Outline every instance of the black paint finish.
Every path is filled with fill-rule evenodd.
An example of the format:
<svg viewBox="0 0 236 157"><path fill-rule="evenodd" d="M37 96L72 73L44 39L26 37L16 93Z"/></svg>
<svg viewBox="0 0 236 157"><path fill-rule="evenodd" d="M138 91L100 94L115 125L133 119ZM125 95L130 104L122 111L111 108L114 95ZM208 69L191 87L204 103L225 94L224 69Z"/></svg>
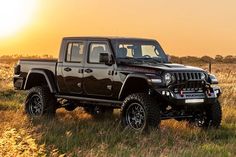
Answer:
<svg viewBox="0 0 236 157"><path fill-rule="evenodd" d="M164 73L203 73L208 76L206 72L199 68L177 64L173 64L166 62L155 63L151 62L135 63L130 62L124 63L118 61L115 56L114 52L114 48L111 43L117 40L123 40L127 41L131 40L135 40L148 42L149 41L153 42L155 40L148 39L126 38L95 37L73 37L69 38L63 38L58 60L20 60L14 78L14 85L15 89L23 90L30 89L28 87L47 85L51 88L51 92L55 93L59 97L70 99L75 99L77 96L77 100L83 97L83 100L93 99L94 102L99 99L104 100L110 100L107 102L120 103L126 95L135 92L146 92L153 93L158 97L162 96L160 92L166 88L174 93L174 84L167 87L163 83L157 84L153 83L152 80L157 78L163 80ZM101 63L89 63L88 60L89 45L92 43L106 43L108 47L109 64ZM80 55L80 62L68 62L64 60L67 54L67 48L69 43L75 43L80 42L84 43L83 54ZM208 83L206 79L201 81L205 82L198 88L202 88L204 94L206 91L205 87ZM202 99L217 99L217 97L211 97L203 96ZM168 103L176 102L177 98L174 96ZM208 90L212 90L209 84ZM162 98L168 101L170 99ZM180 84L178 88L182 87ZM195 92L194 90L189 92Z"/></svg>

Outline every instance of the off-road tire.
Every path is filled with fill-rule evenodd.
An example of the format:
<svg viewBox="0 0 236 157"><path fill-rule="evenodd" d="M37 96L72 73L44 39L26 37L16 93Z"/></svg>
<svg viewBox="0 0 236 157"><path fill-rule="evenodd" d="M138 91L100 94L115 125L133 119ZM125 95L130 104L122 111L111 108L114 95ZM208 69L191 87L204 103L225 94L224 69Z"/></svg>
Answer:
<svg viewBox="0 0 236 157"><path fill-rule="evenodd" d="M50 93L50 91L48 87L42 86L36 86L38 87L33 87L30 89L26 98L25 105L25 112L26 112L28 116L33 117L44 116L48 116L52 117L55 115L57 107L57 103L56 99L52 93ZM39 114L35 115L33 110L32 112L32 97L36 97L40 103L41 109L42 109Z"/></svg>
<svg viewBox="0 0 236 157"><path fill-rule="evenodd" d="M126 97L122 105L121 110L121 122L124 128L134 129L135 130L129 123L126 118L127 110L132 103L136 103L140 104L143 108L145 112L145 123L143 127L135 131L143 132L143 131L145 132L149 130L149 128L154 128L158 129L160 124L160 103L155 99L149 95L145 93L135 93Z"/></svg>
<svg viewBox="0 0 236 157"><path fill-rule="evenodd" d="M211 104L206 104L208 105L205 109L205 114L206 114L204 123L200 126L196 125L195 120L192 119L188 120L190 126L197 126L205 129L214 128L216 129L220 127L222 118L222 111L221 106L219 102L220 101L215 101L215 102Z"/></svg>
<svg viewBox="0 0 236 157"><path fill-rule="evenodd" d="M219 101L214 102L216 103L210 104L211 105L208 110L207 112L208 120L205 127L208 128L219 128L221 124L222 116L222 111L221 106L219 102Z"/></svg>

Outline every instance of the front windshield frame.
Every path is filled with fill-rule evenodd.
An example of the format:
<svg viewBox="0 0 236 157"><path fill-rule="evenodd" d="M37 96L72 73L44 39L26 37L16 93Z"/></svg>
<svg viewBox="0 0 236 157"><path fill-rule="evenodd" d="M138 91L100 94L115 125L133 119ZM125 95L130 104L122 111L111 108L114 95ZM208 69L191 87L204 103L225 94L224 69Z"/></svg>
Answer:
<svg viewBox="0 0 236 157"><path fill-rule="evenodd" d="M135 63L139 63L141 62L137 62L138 60L142 62L148 62L153 63L155 60L155 62L164 63L168 63L168 58L164 51L160 45L156 40L136 39L114 39L112 40L111 41L112 47L114 51L114 53L116 60L120 61L121 60L128 62L133 59L133 61L136 61ZM141 51L142 47L140 46L145 46L150 45L155 46L155 49L153 51L153 53L156 53L156 56L154 57L150 57L146 55L145 55L141 57L136 57L132 54L133 56L120 57L120 55L118 58L118 50L120 45L137 45L139 46L139 50ZM158 53L158 54L155 52L157 49ZM144 53L143 52L139 52L142 53ZM127 47L126 48L127 50Z"/></svg>

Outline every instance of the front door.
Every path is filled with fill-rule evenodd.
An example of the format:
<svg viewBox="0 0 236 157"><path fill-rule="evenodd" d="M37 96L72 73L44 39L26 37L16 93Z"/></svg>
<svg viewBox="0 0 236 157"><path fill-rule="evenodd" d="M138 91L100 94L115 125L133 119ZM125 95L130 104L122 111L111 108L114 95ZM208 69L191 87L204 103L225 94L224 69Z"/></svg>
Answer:
<svg viewBox="0 0 236 157"><path fill-rule="evenodd" d="M84 88L85 94L89 95L98 96L111 97L112 95L113 76L114 72L114 66L105 65L105 63L101 63L99 58L101 53L108 53L109 56L111 54L111 50L107 41L92 41L90 42L89 43L89 47L87 55L87 60L85 61L84 74Z"/></svg>
<svg viewBox="0 0 236 157"><path fill-rule="evenodd" d="M83 90L82 88L83 82L83 63L84 53L85 43L82 41L71 41L67 43L67 48L65 56L65 59L62 65L61 64L61 69L66 89L67 90L63 90L68 92L65 93L76 94L82 94Z"/></svg>

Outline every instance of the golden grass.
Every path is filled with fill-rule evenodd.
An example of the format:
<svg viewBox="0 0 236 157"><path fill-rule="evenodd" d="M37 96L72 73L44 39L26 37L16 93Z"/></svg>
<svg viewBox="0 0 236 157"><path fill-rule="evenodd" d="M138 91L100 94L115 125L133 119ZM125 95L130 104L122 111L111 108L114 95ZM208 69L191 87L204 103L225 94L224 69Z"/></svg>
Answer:
<svg viewBox="0 0 236 157"><path fill-rule="evenodd" d="M172 156L176 157L181 156L236 156L236 69L236 65L213 65L213 71L219 79L223 93L220 99L223 109L223 114L222 127L217 130L210 130L206 131L195 128L190 128L183 122L178 122L173 120L163 121L161 125L161 130L154 130L147 134L139 134L130 132L126 130L122 130L120 126L119 115L118 109L113 116L102 119L93 119L79 108L69 113L63 109L58 110L56 118L54 119L41 118L37 119L28 119L23 112L23 104L26 93L12 90L12 85L11 81L12 75L12 65L0 65L0 126L0 156L57 156L65 154L67 156L145 156Z"/></svg>

